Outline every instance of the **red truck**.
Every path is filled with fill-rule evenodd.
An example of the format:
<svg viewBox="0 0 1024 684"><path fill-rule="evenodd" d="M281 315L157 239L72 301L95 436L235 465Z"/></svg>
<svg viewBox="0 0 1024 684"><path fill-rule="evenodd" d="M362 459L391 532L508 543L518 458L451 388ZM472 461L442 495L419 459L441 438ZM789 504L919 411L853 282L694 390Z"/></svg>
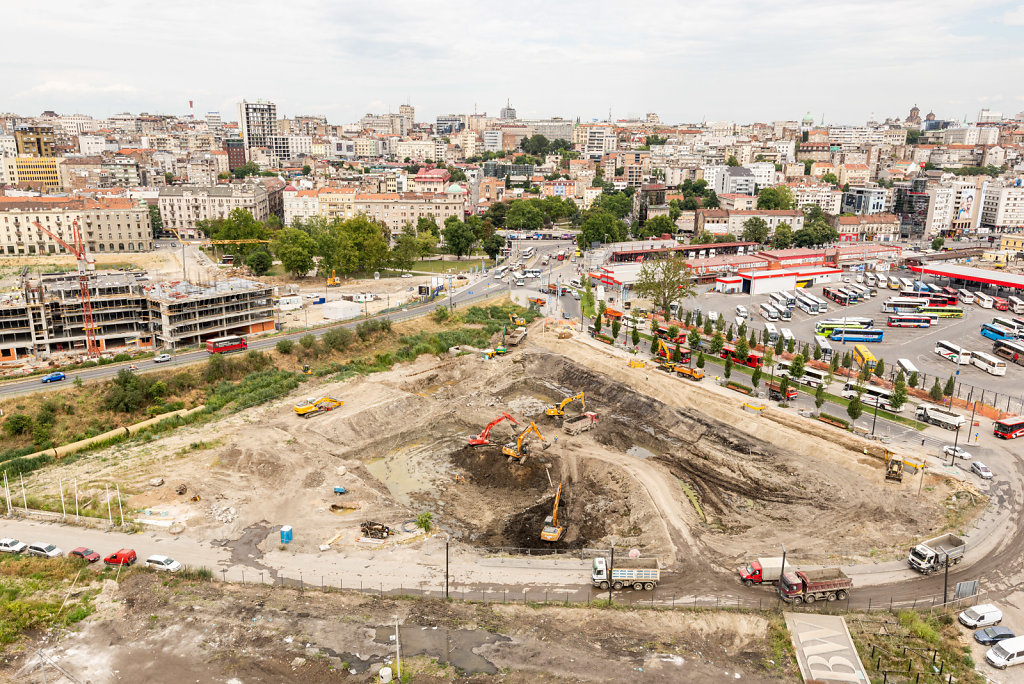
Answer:
<svg viewBox="0 0 1024 684"><path fill-rule="evenodd" d="M845 599L853 585L852 580L838 568L824 568L826 569L789 572L784 573L778 585L778 592L781 599L795 604L806 603L812 603L819 599L831 601Z"/></svg>
<svg viewBox="0 0 1024 684"><path fill-rule="evenodd" d="M776 400L782 400L781 383L777 382L768 384L768 390L769 398ZM798 390L791 385L786 388L786 400L792 400L797 398L799 394Z"/></svg>
<svg viewBox="0 0 1024 684"><path fill-rule="evenodd" d="M106 566L132 566L137 560L137 555L135 551L131 549L121 549L104 558L103 561Z"/></svg>

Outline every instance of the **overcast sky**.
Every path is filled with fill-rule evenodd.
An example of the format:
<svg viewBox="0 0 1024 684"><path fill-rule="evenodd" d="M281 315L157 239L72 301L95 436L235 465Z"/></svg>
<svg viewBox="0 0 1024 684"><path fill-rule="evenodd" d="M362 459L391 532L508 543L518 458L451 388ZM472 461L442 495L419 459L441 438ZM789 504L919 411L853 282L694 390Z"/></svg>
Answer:
<svg viewBox="0 0 1024 684"><path fill-rule="evenodd" d="M234 121L240 98L274 100L280 115L322 114L333 123L353 122L366 112L392 112L407 101L416 106L417 120L431 120L438 114L480 111L495 115L508 98L523 118L541 117L622 118L656 111L668 123L723 119L745 122L800 118L807 112L830 123L862 123L870 117L904 116L913 104L944 118L973 120L981 106L1011 114L1024 110L1024 0L848 0L842 3L803 0L670 2L545 1L353 2L301 0L297 2L153 0L73 2L58 0L41 5L10 2L0 9L4 27L0 57L0 110L35 116L44 110L105 116L121 111L184 114L193 99L197 116L213 110Z"/></svg>

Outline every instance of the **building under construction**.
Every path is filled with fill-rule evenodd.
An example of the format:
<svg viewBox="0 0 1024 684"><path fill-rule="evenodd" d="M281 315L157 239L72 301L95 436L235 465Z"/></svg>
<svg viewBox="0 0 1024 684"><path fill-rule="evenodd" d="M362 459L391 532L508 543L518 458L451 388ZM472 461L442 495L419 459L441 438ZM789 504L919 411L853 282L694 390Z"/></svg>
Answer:
<svg viewBox="0 0 1024 684"><path fill-rule="evenodd" d="M206 286L194 285L183 281L152 282L145 272L89 272L88 285L95 342L101 354L142 349L171 349L198 344L208 339L224 335L260 333L274 329L275 305L272 286L242 279L230 279ZM86 316L78 273L22 275L20 292L0 294L0 361L15 361L35 354L44 358L53 352L87 352Z"/></svg>

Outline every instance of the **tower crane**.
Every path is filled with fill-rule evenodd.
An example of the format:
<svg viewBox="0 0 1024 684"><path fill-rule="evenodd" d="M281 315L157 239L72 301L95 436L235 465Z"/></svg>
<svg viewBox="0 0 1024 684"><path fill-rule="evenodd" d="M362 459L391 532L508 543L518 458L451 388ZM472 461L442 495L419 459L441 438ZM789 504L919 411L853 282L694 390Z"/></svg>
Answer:
<svg viewBox="0 0 1024 684"><path fill-rule="evenodd" d="M515 440L506 444L501 448L504 455L517 460L521 463L524 462L529 452L529 445L526 441L526 437L532 432L543 442L545 442L544 449L547 446L546 441L535 424L532 421L529 426L518 435Z"/></svg>
<svg viewBox="0 0 1024 684"><path fill-rule="evenodd" d="M89 290L87 270L90 265L77 219L72 221L72 235L73 245L69 244L58 235L52 232L36 221L32 221L33 225L60 244L70 253L76 257L78 277L83 309L83 327L86 337L88 358L99 356L99 351L95 331L91 301Z"/></svg>
<svg viewBox="0 0 1024 684"><path fill-rule="evenodd" d="M511 415L503 412L499 417L489 423L479 435L474 437L470 436L467 443L471 446L482 446L490 444L489 437L491 429L504 420L508 420L515 424L519 424Z"/></svg>

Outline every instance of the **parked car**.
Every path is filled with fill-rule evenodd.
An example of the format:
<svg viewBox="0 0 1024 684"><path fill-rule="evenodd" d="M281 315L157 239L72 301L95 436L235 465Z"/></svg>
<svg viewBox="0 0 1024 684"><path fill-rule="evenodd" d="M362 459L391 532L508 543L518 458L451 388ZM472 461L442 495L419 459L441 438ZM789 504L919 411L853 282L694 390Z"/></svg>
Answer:
<svg viewBox="0 0 1024 684"><path fill-rule="evenodd" d="M76 557L85 560L90 563L94 563L100 560L101 556L93 550L86 547L78 547L69 552L69 557Z"/></svg>
<svg viewBox="0 0 1024 684"><path fill-rule="evenodd" d="M27 549L28 554L41 557L52 558L62 557L63 551L55 545L43 542L36 542L29 545Z"/></svg>
<svg viewBox="0 0 1024 684"><path fill-rule="evenodd" d="M107 566L129 566L133 564L137 561L137 553L132 549L121 549L104 558L103 561Z"/></svg>
<svg viewBox="0 0 1024 684"><path fill-rule="evenodd" d="M1007 627L1001 626L991 626L975 631L974 638L978 643L985 645L990 645L1006 639L1014 638L1014 634L1012 630Z"/></svg>
<svg viewBox="0 0 1024 684"><path fill-rule="evenodd" d="M160 571L175 572L179 571L182 567L180 563L168 557L161 555L153 555L146 559L145 564L146 566L154 569Z"/></svg>
<svg viewBox="0 0 1024 684"><path fill-rule="evenodd" d="M413 277L413 274L409 273L405 273L400 277L405 278L409 278Z"/></svg>
<svg viewBox="0 0 1024 684"><path fill-rule="evenodd" d="M154 363L160 363L167 362L171 360L171 354L164 353L154 357Z"/></svg>
<svg viewBox="0 0 1024 684"><path fill-rule="evenodd" d="M25 551L27 547L26 544L16 539L10 538L0 539L0 552L17 554Z"/></svg>
<svg viewBox="0 0 1024 684"><path fill-rule="evenodd" d="M993 473L986 465L979 461L974 461L971 465L971 471L983 479L993 479Z"/></svg>
<svg viewBox="0 0 1024 684"><path fill-rule="evenodd" d="M943 447L943 451L946 456L951 456L955 454L957 458L970 459L971 457L970 453L965 451L962 447L958 446L947 445Z"/></svg>
<svg viewBox="0 0 1024 684"><path fill-rule="evenodd" d="M958 617L959 622L963 625L970 628L979 628L989 626L997 625L1001 622L1002 616L1001 610L991 604L980 604L967 609L961 612Z"/></svg>
<svg viewBox="0 0 1024 684"><path fill-rule="evenodd" d="M48 383L62 381L66 379L66 375L62 372L55 372L47 375L42 378L41 383Z"/></svg>

